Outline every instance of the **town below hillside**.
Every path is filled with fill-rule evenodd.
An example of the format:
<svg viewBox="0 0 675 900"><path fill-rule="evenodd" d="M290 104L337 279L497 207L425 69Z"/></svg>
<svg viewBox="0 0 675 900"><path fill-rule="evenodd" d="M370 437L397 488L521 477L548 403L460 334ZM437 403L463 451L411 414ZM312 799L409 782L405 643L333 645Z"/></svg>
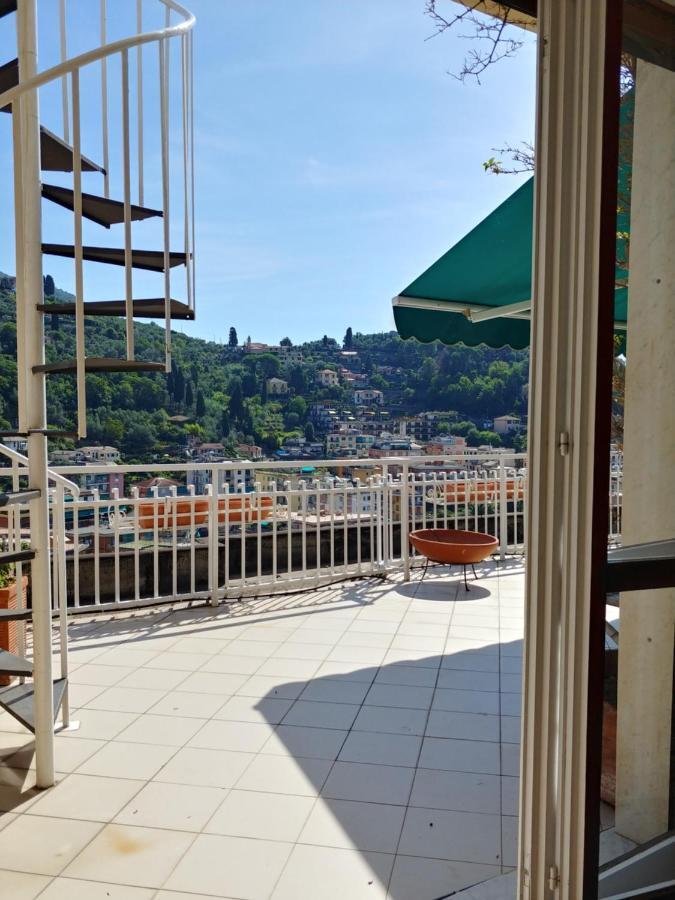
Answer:
<svg viewBox="0 0 675 900"><path fill-rule="evenodd" d="M365 335L349 328L339 340L325 335L318 340L296 345L288 336L271 346L239 335L231 327L225 342L219 343L173 333L171 373L87 375L88 435L85 449L65 439L52 441L52 463L76 460L100 447L124 462L184 461L188 459L271 459L368 458L435 453L472 447L524 449L527 402L528 359L525 351L403 342L395 332ZM12 278L0 275L0 428L5 432L16 426L16 329ZM86 326L87 355L106 357L124 355L124 321L111 318L87 318ZM48 378L49 427L66 430L73 427L75 412L74 377L62 374ZM74 356L74 323L69 316L46 316L47 361ZM139 359L164 360L164 331L155 324L136 323L136 354ZM48 303L72 299L47 276L45 293Z"/></svg>

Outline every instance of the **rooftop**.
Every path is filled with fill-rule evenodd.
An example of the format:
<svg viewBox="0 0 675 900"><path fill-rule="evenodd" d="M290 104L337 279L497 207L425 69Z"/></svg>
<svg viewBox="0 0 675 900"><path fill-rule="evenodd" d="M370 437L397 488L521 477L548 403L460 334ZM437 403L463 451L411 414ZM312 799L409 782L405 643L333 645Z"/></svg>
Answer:
<svg viewBox="0 0 675 900"><path fill-rule="evenodd" d="M310 895L316 900L375 898L430 900L508 871L515 865L523 584L521 559L485 564L468 592L445 568L411 581L368 579L303 593L230 603L216 608L183 604L71 621L71 696L79 729L56 735L57 787L39 794L34 791L32 736L5 714L0 716L0 878L8 896L62 898L124 897L130 900L203 900L207 897L288 900Z"/></svg>

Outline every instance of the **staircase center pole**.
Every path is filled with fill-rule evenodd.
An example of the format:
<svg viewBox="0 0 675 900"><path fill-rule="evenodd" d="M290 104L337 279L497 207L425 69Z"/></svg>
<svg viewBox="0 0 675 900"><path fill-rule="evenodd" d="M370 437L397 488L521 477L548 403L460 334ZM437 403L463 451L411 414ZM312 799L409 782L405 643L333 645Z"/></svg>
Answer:
<svg viewBox="0 0 675 900"><path fill-rule="evenodd" d="M46 428L46 401L45 374L33 372L33 367L44 363L43 317L36 306L43 301L39 112L38 91L34 90L21 95L13 104L15 186L17 358L19 431ZM35 742L36 750L36 784L43 789L54 784L54 752L52 664L51 588L49 550L49 520L46 435L33 433L28 436L29 485L40 490L40 497L30 503L31 544L36 553L31 569L32 581ZM20 83L37 73L37 0L22 0L17 6L17 37Z"/></svg>

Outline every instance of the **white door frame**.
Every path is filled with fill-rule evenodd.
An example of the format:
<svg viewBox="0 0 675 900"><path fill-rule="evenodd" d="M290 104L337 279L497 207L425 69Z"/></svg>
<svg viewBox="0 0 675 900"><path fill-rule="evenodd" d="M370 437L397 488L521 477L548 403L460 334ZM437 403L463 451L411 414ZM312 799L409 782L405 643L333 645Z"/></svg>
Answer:
<svg viewBox="0 0 675 900"><path fill-rule="evenodd" d="M596 389L604 383L597 378L600 304L601 226L603 160L611 167L603 141L607 7L613 0L540 0L538 8L538 49L534 264L530 382L528 546L526 589L526 624L518 895L521 900L578 900L585 895L583 881L585 847L589 655L597 640L597 627L591 628L591 595L598 578L593 565L594 490L598 484L597 467Z"/></svg>

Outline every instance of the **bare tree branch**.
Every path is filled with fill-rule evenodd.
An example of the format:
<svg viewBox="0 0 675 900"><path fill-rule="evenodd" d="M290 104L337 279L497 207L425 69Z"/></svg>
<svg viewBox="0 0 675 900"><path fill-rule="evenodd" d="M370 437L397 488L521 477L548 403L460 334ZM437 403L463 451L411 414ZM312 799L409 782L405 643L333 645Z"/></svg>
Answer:
<svg viewBox="0 0 675 900"><path fill-rule="evenodd" d="M461 69L455 73L449 73L462 82L472 78L479 84L481 75L492 65L505 58L513 56L523 46L523 41L516 37L517 32L509 27L512 23L509 18L510 11L508 7L501 7L499 17L488 16L479 12L482 0L478 0L450 17L440 13L440 0L426 0L425 13L434 21L435 33L430 37L435 37L456 26L464 24L471 26L472 32L457 36L473 41L483 42L478 46L470 49L464 59Z"/></svg>
<svg viewBox="0 0 675 900"><path fill-rule="evenodd" d="M535 163L535 154L534 147L530 142L522 141L519 145L515 146L507 144L501 148L492 148L493 152L501 154L509 154L513 163L512 167L506 167L500 159L492 157L483 163L484 170L493 174L519 174L534 171Z"/></svg>

